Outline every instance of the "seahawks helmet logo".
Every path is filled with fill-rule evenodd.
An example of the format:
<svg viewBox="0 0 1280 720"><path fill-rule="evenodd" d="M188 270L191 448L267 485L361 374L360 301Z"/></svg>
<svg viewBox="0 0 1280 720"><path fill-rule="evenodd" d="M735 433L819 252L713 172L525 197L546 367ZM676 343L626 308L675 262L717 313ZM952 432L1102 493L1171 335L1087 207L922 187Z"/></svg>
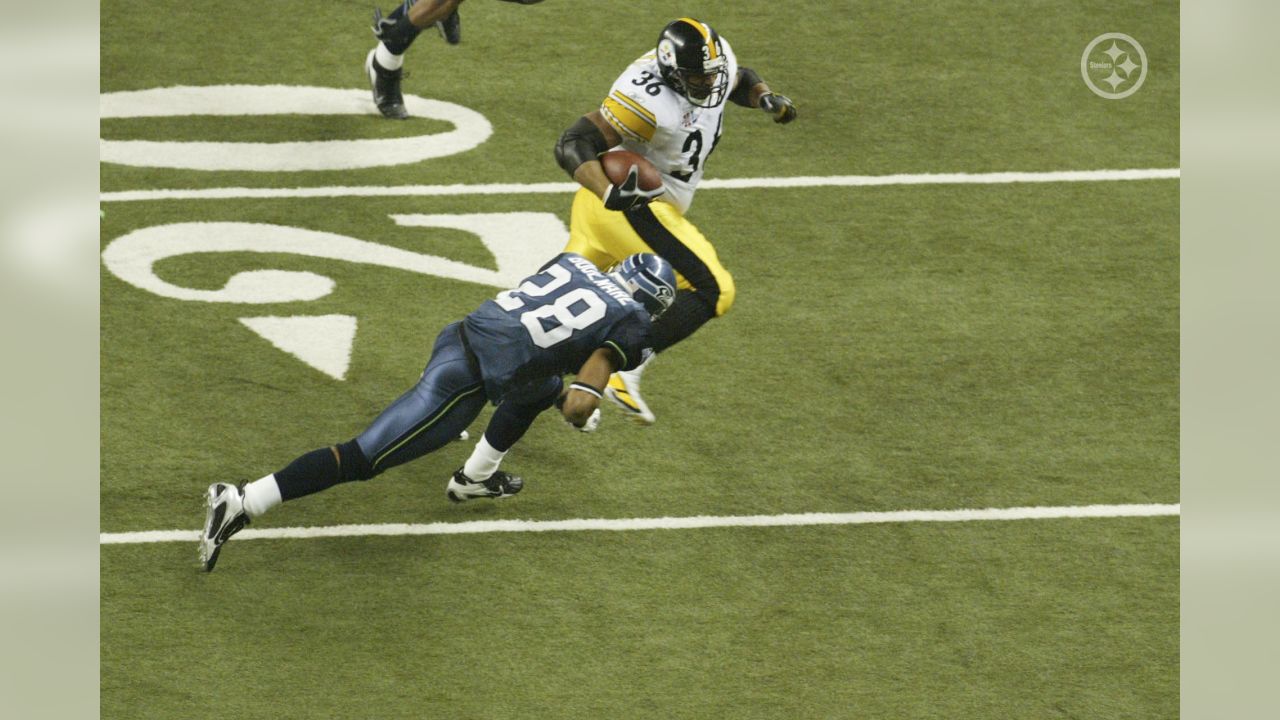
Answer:
<svg viewBox="0 0 1280 720"><path fill-rule="evenodd" d="M677 282L675 272L670 263L658 256L648 253L639 253L625 258L611 275L616 282L627 290L636 301L646 308L652 317L657 317L674 303Z"/></svg>

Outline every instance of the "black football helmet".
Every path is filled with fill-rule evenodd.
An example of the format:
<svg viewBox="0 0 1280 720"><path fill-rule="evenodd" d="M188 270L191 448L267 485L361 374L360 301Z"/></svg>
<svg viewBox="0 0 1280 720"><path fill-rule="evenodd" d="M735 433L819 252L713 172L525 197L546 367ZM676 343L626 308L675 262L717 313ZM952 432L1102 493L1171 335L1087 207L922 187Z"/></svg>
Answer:
<svg viewBox="0 0 1280 720"><path fill-rule="evenodd" d="M693 104L702 107L716 107L724 101L729 89L728 61L718 34L708 25L692 18L685 17L670 23L661 31L657 45L657 59L663 80Z"/></svg>

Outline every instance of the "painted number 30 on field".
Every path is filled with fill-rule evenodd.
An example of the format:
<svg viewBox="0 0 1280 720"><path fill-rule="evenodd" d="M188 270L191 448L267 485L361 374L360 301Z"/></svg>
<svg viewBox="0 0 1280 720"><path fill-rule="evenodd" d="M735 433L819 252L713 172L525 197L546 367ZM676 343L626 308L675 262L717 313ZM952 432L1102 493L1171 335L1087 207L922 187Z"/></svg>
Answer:
<svg viewBox="0 0 1280 720"><path fill-rule="evenodd" d="M103 263L114 276L138 288L169 299L210 303L271 304L314 301L331 293L336 286L332 278L306 271L256 270L234 273L219 290L182 287L160 277L155 266L167 258L204 253L282 253L368 265L505 288L512 287L562 248L569 234L562 221L552 213L513 212L452 215L405 214L389 216L398 226L460 230L476 236L494 256L496 270L331 233L273 224L238 222L187 222L145 227L116 238L102 252ZM484 142L493 132L490 124L481 114L455 104L406 96L406 106L414 115L453 123L453 131L403 138L270 143L99 140L103 162L149 167L272 172L347 169L409 163L466 152ZM102 118L135 118L183 116L323 115L376 113L366 91L308 87L215 86L162 88L101 95ZM342 315L308 316L240 317L240 323L281 349L339 381L345 377L356 330L356 318Z"/></svg>

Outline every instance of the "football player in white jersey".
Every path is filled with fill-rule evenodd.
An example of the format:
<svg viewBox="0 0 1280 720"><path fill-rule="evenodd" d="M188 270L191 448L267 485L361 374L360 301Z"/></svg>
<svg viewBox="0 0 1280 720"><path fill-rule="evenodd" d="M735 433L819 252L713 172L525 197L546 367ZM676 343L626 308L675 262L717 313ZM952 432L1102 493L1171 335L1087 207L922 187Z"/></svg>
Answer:
<svg viewBox="0 0 1280 720"><path fill-rule="evenodd" d="M580 185L571 210L570 241L564 250L582 255L604 269L637 252L652 252L666 259L677 270L680 292L674 305L653 327L654 350L659 353L685 338L706 322L729 311L736 293L732 277L719 261L715 248L686 216L707 161L721 135L726 100L745 107L762 109L778 123L790 123L797 115L791 99L773 92L753 69L739 66L730 44L706 23L687 17L669 23L660 34L656 49L638 58L618 78L599 108L584 116L562 134L556 148L557 161ZM662 187L648 192L639 187L635 173L619 186L611 183L597 158L602 152L618 147L643 155L661 171ZM612 376L605 396L639 423L649 425L657 419L638 393L642 367Z"/></svg>

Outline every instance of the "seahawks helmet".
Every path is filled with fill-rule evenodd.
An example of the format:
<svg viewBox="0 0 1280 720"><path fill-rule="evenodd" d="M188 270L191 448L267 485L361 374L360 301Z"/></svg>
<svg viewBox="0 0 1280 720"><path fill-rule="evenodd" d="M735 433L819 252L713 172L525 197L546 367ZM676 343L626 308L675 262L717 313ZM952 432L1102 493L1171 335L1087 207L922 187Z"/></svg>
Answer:
<svg viewBox="0 0 1280 720"><path fill-rule="evenodd" d="M724 101L729 87L728 64L719 35L709 25L688 17L669 23L662 31L658 39L656 56L663 80L693 104L702 107L716 107Z"/></svg>
<svg viewBox="0 0 1280 720"><path fill-rule="evenodd" d="M652 318L656 318L668 309L674 301L676 290L676 274L670 263L656 255L648 253L638 253L627 257L609 273L609 277L627 292L649 312Z"/></svg>

